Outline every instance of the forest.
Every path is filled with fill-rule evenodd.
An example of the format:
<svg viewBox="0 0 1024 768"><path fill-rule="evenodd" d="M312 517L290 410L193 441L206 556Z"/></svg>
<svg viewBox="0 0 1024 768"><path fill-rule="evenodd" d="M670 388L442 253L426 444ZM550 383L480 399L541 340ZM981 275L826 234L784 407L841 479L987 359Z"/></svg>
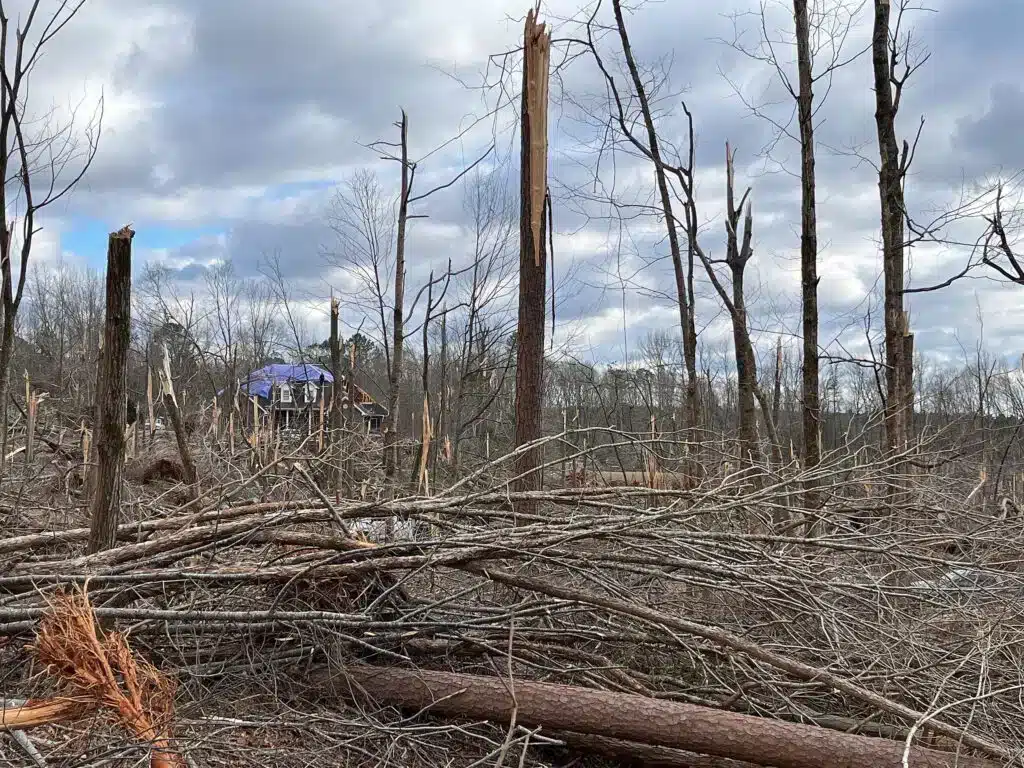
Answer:
<svg viewBox="0 0 1024 768"><path fill-rule="evenodd" d="M985 311L949 323L979 329L956 359L917 343L916 297L945 295L973 278L1021 286L1019 176L984 177L940 208L915 197L923 121L904 110L928 57L913 30L921 9L909 0L780 0L736 18L755 32L721 43L768 73L779 100L733 104L771 127L762 160L784 166L795 204L791 226L798 273L790 318L760 286L759 183L730 136L710 136L668 73L673 51L634 50L632 31L650 4L594 0L568 19L524 3L509 50L493 52L474 86L487 108L441 146L482 134L457 168L435 167L438 147L416 155L417 116L402 109L365 148L370 160L333 184L322 214L321 287L309 291L294 279L295 255L269 244L255 271L224 258L186 276L171 263L139 258L133 223L109 234L103 269L38 257L40 222L69 196L87 194L92 162L108 149L99 111L43 120L28 107L34 66L79 19L86 2L31 0L12 20L0 0L0 171L5 179L0 248L0 764L16 766L142 765L165 768L232 765L477 766L903 767L1024 765L1019 549L1024 542L1024 358L985 340ZM821 285L831 247L816 174L831 147L816 134L836 82L871 95L874 136L855 158L873 174L878 272L854 319L831 317ZM608 248L634 251L645 269L603 285L600 301L623 306L620 359L594 354L573 301L594 288L565 251L575 222L600 220L621 234ZM556 173L557 118L582 128L584 184ZM434 205L460 208L459 248L429 247ZM658 304L665 322L636 333L627 326L627 301ZM953 254L938 273L910 268L914 255ZM717 145L718 166L700 167L704 144ZM580 70L600 86L573 89Z"/></svg>

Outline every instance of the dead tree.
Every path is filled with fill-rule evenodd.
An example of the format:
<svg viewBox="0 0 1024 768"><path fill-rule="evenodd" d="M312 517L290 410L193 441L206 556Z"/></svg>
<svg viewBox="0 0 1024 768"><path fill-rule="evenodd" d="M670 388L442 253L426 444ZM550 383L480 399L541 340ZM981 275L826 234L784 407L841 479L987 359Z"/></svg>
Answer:
<svg viewBox="0 0 1024 768"><path fill-rule="evenodd" d="M694 261L692 244L688 228L688 260L684 265L669 179L669 170L665 161L646 87L634 54L624 19L621 0L612 0L617 29L635 95L639 104L646 136L644 140L637 139L627 124L623 102L613 79L598 57L598 63L612 91L616 110L615 118L627 139L652 161L660 209L665 221L671 261L673 269L687 377L686 394L686 411L688 426L694 429L698 422L698 409L696 373L696 335L693 290L693 271ZM596 49L591 41L591 49L596 57ZM692 159L688 166L692 169Z"/></svg>
<svg viewBox="0 0 1024 768"><path fill-rule="evenodd" d="M406 312L406 252L409 221L418 217L410 212L414 205L451 186L483 161L493 151L493 143L476 159L452 178L420 194L413 194L418 163L410 158L408 142L408 117L403 109L400 121L396 123L400 133L399 142L378 141L369 145L386 159L400 163L401 175L397 222L393 232L389 219L392 215L390 205L372 173L358 173L349 181L347 193L340 190L331 204L330 225L343 247L341 253L327 255L331 261L345 263L371 295L373 321L384 351L388 382L388 412L384 426L383 466L390 485L394 483L398 459L398 441L401 409L400 392L404 362L407 314L413 314L415 306ZM390 276L393 281L390 328L387 317L387 282ZM393 233L395 246L393 265L391 261L390 242Z"/></svg>
<svg viewBox="0 0 1024 768"><path fill-rule="evenodd" d="M801 151L801 310L803 338L802 373L802 424L804 469L812 468L820 462L820 401L819 392L818 303L816 191L815 162L813 73L808 8L808 0L794 0L794 14L798 68L798 85L797 104Z"/></svg>
<svg viewBox="0 0 1024 768"><path fill-rule="evenodd" d="M405 252L409 205L412 185L412 178L415 168L410 162L408 151L408 122L406 112L402 110L399 124L400 136L400 147L401 184L397 222L396 249L394 284L394 297L392 327L393 336L391 362L388 373L388 414L384 427L384 465L386 481L393 482L397 465L397 447L399 418L401 374L404 356L404 304L406 269L405 262Z"/></svg>
<svg viewBox="0 0 1024 768"><path fill-rule="evenodd" d="M532 8L525 21L521 106L520 273L515 402L515 446L519 448L539 439L542 433L543 378L544 360L547 232L546 207L551 204L547 194L547 124L550 33L536 19ZM525 491L540 489L541 478L538 468L542 462L541 450L532 448L519 454L515 461L516 490Z"/></svg>
<svg viewBox="0 0 1024 768"><path fill-rule="evenodd" d="M842 765L851 768L900 768L905 754L914 768L995 768L995 761L913 746L905 747L904 742L851 734L810 725L787 722L632 694L594 690L575 686L417 669L386 668L354 665L335 676L325 676L326 686L340 696L362 702L367 696L376 702L416 711L474 721L513 722L524 725L620 739L641 744L656 745L780 768L829 768Z"/></svg>
<svg viewBox="0 0 1024 768"><path fill-rule="evenodd" d="M880 163L878 170L883 253L886 393L885 412L886 444L890 452L903 450L909 437L904 407L908 400L905 381L904 312L904 237L905 207L903 183L912 154L909 144L904 141L902 158L896 132L896 122L903 86L915 67L907 63L903 74L898 76L896 68L901 58L896 37L890 33L891 0L874 0L874 21L872 39L872 59L876 105L875 117Z"/></svg>
<svg viewBox="0 0 1024 768"><path fill-rule="evenodd" d="M96 463L94 492L91 502L91 515L88 553L94 553L115 546L120 506L125 446L125 435L127 408L127 364L131 333L131 244L134 233L128 226L109 235L106 283L106 315L96 403L95 447Z"/></svg>

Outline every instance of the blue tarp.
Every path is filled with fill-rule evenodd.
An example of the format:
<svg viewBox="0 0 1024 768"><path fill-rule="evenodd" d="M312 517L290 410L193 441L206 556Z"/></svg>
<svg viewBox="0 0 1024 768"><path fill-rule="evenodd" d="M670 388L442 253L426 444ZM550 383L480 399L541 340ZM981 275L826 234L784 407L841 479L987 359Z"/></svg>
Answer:
<svg viewBox="0 0 1024 768"><path fill-rule="evenodd" d="M322 367L310 364L271 364L255 371L250 374L246 381L241 384L241 390L249 396L256 395L263 398L270 399L272 386L276 384L291 383L319 382L322 376L327 383L333 383L334 379L332 374Z"/></svg>

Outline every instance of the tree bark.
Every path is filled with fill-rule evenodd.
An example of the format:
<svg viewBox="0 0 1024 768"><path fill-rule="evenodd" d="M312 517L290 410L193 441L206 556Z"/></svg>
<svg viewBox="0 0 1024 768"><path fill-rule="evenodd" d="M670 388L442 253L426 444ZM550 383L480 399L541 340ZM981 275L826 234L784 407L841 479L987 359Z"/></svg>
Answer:
<svg viewBox="0 0 1024 768"><path fill-rule="evenodd" d="M801 186L802 192L801 247L802 323L803 337L802 392L803 469L814 468L820 461L820 409L819 382L817 270L816 189L813 113L814 101L810 35L807 0L794 0L794 13L798 60L799 91L797 101L801 148ZM809 481L806 507L813 508L817 506L812 485Z"/></svg>
<svg viewBox="0 0 1024 768"><path fill-rule="evenodd" d="M726 150L727 186L727 236L726 263L730 270L732 287L731 314L737 372L738 432L741 464L756 464L760 458L757 435L756 392L758 386L756 359L750 337L745 300L745 268L752 255L752 210L745 193L737 209L735 201L733 158L728 144ZM742 238L739 232L741 215L744 221ZM769 410L765 414L766 422L771 419Z"/></svg>
<svg viewBox="0 0 1024 768"><path fill-rule="evenodd" d="M383 440L385 477L390 486L394 481L397 465L400 395L400 387L404 354L404 302L405 280L405 252L409 199L411 192L410 163L408 157L408 124L406 112L402 110L400 124L400 142L401 186L397 224L393 322L393 347L389 374L388 413Z"/></svg>
<svg viewBox="0 0 1024 768"><path fill-rule="evenodd" d="M368 695L379 703L417 712L427 711L460 719L508 722L514 717L518 724L607 737L781 768L898 768L903 765L904 743L849 734L813 726L785 722L631 694L594 690L573 686L443 672L354 665L338 675L325 675L327 687L334 693L356 701ZM910 764L918 768L994 768L996 763L923 748L909 749Z"/></svg>
<svg viewBox="0 0 1024 768"><path fill-rule="evenodd" d="M880 158L879 185L883 250L886 380L885 424L887 449L894 453L902 449L907 439L903 409L905 396L902 381L904 368L903 320L904 258L904 205L901 170L895 124L898 106L893 94L893 82L889 32L890 0L874 0L874 20L872 42L872 59L876 100L875 118Z"/></svg>
<svg viewBox="0 0 1024 768"><path fill-rule="evenodd" d="M339 331L340 302L332 296L330 303L330 335L329 339L331 360L331 371L333 379L330 418L330 439L332 471L332 482L337 499L343 489L344 481L343 462L344 444L342 416L343 400L345 392L344 376L342 366L342 354Z"/></svg>
<svg viewBox="0 0 1024 768"><path fill-rule="evenodd" d="M520 285L519 292L515 410L515 444L517 448L539 439L542 433L543 384L545 322L547 220L544 206L550 204L546 194L547 182L547 123L550 35L543 24L538 24L531 9L525 23L521 123ZM539 490L542 476L536 469L542 462L541 450L534 448L517 455L514 468L515 475L526 475L515 482L515 491ZM524 512L528 511L533 502L523 504Z"/></svg>
<svg viewBox="0 0 1024 768"><path fill-rule="evenodd" d="M131 246L134 233L128 226L109 235L106 283L106 311L104 335L95 411L97 421L94 428L96 465L94 492L91 503L90 532L87 551L93 553L114 547L119 519L125 449L125 434L127 403L127 364L131 333Z"/></svg>

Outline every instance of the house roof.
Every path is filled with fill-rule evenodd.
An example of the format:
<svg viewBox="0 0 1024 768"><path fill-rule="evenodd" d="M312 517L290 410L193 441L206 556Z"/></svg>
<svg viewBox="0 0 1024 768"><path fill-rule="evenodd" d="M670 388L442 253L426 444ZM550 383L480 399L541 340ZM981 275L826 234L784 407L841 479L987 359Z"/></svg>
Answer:
<svg viewBox="0 0 1024 768"><path fill-rule="evenodd" d="M358 402L354 405L361 415L365 417L386 417L389 410L382 405L375 402Z"/></svg>
<svg viewBox="0 0 1024 768"><path fill-rule="evenodd" d="M320 382L321 376L327 383L333 383L334 377L329 371L319 366L308 364L271 364L250 373L245 382L241 383L241 390L250 396L255 395L269 399L273 385L288 383Z"/></svg>

